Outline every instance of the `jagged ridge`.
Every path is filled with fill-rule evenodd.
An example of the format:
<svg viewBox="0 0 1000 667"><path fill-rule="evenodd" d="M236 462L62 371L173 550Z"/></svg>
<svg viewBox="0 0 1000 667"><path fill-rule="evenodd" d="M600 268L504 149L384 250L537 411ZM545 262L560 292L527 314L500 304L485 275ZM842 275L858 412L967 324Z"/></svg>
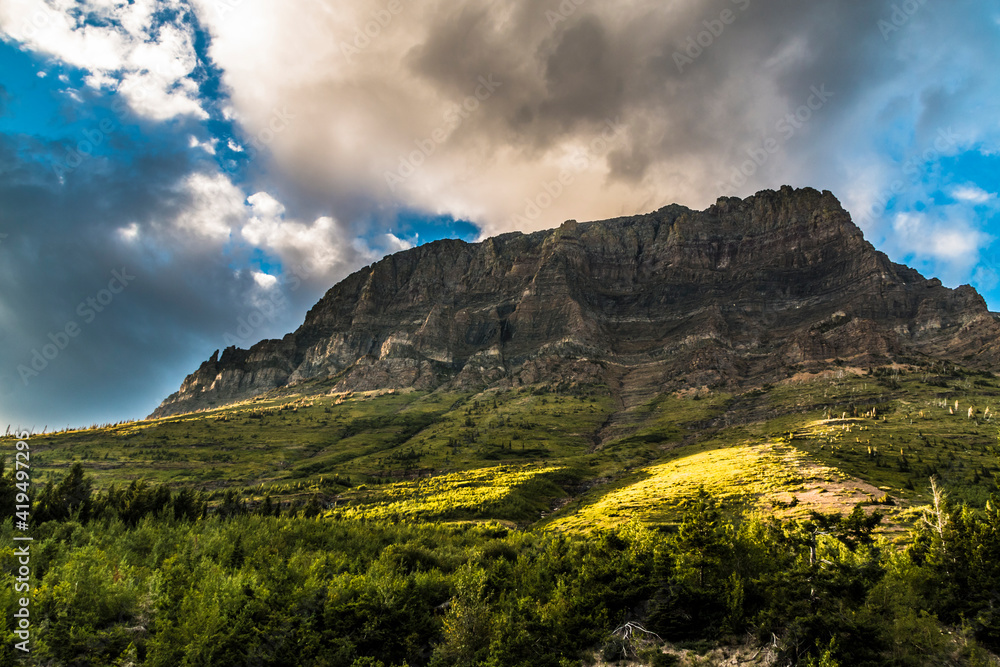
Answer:
<svg viewBox="0 0 1000 667"><path fill-rule="evenodd" d="M447 239L397 253L355 273L332 288L308 313L302 327L282 339L263 341L246 350L230 348L206 361L151 415L157 417L220 405L307 380L337 378L337 390L451 386L464 388L551 382L596 381L612 385L626 406L654 393L690 386L751 385L780 379L797 370L826 366L837 359L864 365L921 356L996 367L1000 326L974 288L948 289L874 250L831 192L785 187L778 191L763 191L747 199L723 198L701 213L674 204L647 215L586 223L568 222L557 229L530 234L510 233L473 244Z"/></svg>

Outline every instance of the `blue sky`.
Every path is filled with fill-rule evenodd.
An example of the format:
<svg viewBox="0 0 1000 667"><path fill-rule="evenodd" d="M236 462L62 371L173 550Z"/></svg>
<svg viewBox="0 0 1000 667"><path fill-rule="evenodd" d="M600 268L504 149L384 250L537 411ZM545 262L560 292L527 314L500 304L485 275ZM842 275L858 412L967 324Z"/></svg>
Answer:
<svg viewBox="0 0 1000 667"><path fill-rule="evenodd" d="M1000 82L991 70L1000 59L1000 9L973 0L843 3L624 0L610 4L507 0L487 4L433 0L386 15L362 1L266 0L21 0L0 5L0 422L48 428L145 416L216 348L284 335L298 326L309 307L337 280L391 252L448 236L472 241L497 233L649 211L672 202L703 209L721 195L743 196L785 184L833 190L878 249L951 286L971 283L1000 311Z"/></svg>

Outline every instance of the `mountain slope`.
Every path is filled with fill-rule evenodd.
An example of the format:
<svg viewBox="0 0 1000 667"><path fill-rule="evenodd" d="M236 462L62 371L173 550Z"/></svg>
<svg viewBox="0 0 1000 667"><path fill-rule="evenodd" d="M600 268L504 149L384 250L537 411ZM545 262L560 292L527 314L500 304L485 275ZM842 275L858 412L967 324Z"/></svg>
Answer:
<svg viewBox="0 0 1000 667"><path fill-rule="evenodd" d="M301 328L279 340L262 341L248 350L229 348L205 362L151 416L159 417L222 405L306 381L327 380L339 391L402 388L474 390L483 388L580 382L607 384L625 413L659 393L692 387L748 387L779 380L800 371L827 367L837 361L873 365L916 358L960 361L968 366L995 368L1000 357L1000 326L976 291L966 285L954 291L888 259L869 244L832 193L784 188L743 199L725 198L701 213L674 204L648 215L589 223L566 222L558 229L530 234L510 233L472 245L456 240L440 241L392 255L336 284L309 312Z"/></svg>

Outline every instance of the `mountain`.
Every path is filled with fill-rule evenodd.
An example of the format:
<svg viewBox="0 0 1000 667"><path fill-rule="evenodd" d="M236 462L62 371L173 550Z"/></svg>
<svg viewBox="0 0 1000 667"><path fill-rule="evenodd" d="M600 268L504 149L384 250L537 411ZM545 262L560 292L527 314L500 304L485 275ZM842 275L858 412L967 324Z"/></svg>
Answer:
<svg viewBox="0 0 1000 667"><path fill-rule="evenodd" d="M509 233L474 244L446 239L391 255L336 284L308 313L303 325L280 340L265 340L246 350L231 347L205 361L151 416L160 417L226 404L282 387L323 379L339 391L417 387L467 389L581 382L607 383L624 409L638 404L655 394L687 388L751 387L837 364L864 366L929 359L955 361L970 367L996 368L1000 359L1000 322L973 287L947 288L875 250L832 193L786 187L745 198L721 198L704 212L673 205L645 215L588 223L567 222L556 229L529 234Z"/></svg>

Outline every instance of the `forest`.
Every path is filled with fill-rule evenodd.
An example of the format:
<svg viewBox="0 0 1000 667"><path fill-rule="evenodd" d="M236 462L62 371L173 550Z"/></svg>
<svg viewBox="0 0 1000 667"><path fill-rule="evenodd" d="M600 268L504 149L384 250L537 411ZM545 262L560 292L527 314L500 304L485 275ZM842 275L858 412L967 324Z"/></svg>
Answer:
<svg viewBox="0 0 1000 667"><path fill-rule="evenodd" d="M635 520L583 534L519 527L498 521L414 521L403 518L346 517L313 502L289 506L227 494L214 503L201 491L140 482L97 490L80 464L39 491L32 510L31 654L14 650L15 560L12 520L0 528L0 605L4 622L0 664L96 666L322 666L335 667L664 665L717 664L719 654L744 655L744 664L816 665L996 665L1000 634L1000 489L980 508L949 500L948 489L928 480L933 500L905 535L886 536L880 511L860 505L842 514L817 513L794 520L726 509L704 488L685 501L679 522L656 527ZM14 475L8 470L0 485L0 507L14 506Z"/></svg>

